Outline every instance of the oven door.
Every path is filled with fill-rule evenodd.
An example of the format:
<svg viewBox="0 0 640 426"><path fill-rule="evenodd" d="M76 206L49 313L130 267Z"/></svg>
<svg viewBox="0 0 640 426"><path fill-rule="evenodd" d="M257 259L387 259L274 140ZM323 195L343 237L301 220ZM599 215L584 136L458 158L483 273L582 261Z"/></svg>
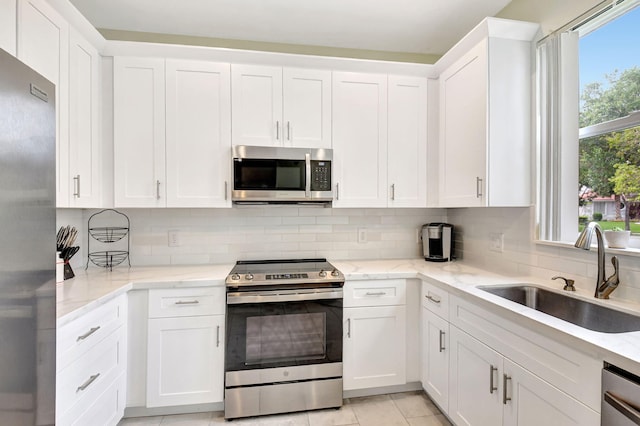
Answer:
<svg viewBox="0 0 640 426"><path fill-rule="evenodd" d="M300 366L342 362L342 324L343 312L342 288L329 288L325 289L306 289L296 290L228 292L227 297L227 311L225 372L292 366Z"/></svg>

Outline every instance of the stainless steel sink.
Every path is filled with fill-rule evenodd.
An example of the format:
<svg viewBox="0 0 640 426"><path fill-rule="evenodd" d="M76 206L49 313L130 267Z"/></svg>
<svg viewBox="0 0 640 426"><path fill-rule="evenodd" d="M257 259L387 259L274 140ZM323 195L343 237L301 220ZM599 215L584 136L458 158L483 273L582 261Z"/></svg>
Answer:
<svg viewBox="0 0 640 426"><path fill-rule="evenodd" d="M612 309L570 296L529 285L507 285L505 286L477 286L482 290L574 324L590 330L607 333L618 333L636 331L640 331L640 317Z"/></svg>

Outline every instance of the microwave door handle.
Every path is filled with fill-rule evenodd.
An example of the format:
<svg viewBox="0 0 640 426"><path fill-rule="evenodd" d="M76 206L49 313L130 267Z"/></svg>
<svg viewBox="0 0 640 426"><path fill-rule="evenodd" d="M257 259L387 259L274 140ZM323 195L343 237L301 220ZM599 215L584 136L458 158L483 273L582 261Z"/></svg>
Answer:
<svg viewBox="0 0 640 426"><path fill-rule="evenodd" d="M306 177L305 190L305 197L308 199L312 198L311 197L311 166L310 153L305 153L305 173Z"/></svg>

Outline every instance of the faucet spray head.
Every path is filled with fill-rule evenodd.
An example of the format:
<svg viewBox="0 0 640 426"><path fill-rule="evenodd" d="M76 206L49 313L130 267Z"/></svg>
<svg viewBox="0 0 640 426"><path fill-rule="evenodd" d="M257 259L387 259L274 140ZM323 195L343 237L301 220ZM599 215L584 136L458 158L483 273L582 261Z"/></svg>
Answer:
<svg viewBox="0 0 640 426"><path fill-rule="evenodd" d="M583 230L580 234L574 245L574 247L586 250L590 250L592 237L594 232L596 228L599 228L599 225L595 222L590 222Z"/></svg>

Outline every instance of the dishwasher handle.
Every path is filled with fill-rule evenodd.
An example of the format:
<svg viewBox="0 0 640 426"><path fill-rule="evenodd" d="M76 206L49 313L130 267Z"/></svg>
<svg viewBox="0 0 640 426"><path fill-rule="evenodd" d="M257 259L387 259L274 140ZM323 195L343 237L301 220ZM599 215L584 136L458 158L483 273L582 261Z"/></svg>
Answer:
<svg viewBox="0 0 640 426"><path fill-rule="evenodd" d="M615 409L629 419L636 425L640 425L640 412L638 409L619 398L607 390L604 394L604 400Z"/></svg>

